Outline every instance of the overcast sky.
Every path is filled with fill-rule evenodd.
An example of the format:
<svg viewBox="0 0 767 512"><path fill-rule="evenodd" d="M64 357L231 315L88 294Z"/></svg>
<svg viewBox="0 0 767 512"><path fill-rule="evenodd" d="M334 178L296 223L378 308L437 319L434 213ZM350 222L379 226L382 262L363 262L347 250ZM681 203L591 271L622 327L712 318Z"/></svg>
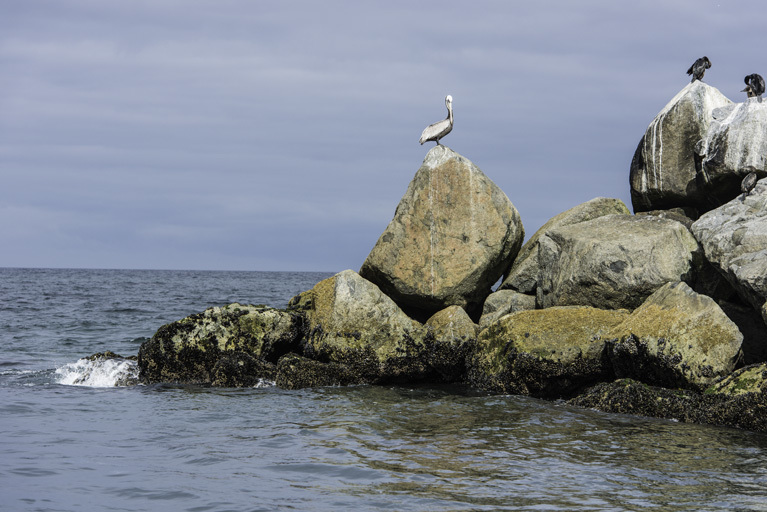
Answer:
<svg viewBox="0 0 767 512"><path fill-rule="evenodd" d="M417 141L424 127L445 117L444 95L454 97L455 127L442 142L474 163L507 194L520 213L528 238L551 216L597 196L618 197L630 206L628 175L632 155L649 122L689 80L685 72L695 59L706 54L713 63L704 80L735 101L743 101L743 76L756 72L767 76L766 8L759 1L567 1L379 2L192 0L0 0L0 266L338 271L359 268L385 227L432 143L420 147Z"/></svg>

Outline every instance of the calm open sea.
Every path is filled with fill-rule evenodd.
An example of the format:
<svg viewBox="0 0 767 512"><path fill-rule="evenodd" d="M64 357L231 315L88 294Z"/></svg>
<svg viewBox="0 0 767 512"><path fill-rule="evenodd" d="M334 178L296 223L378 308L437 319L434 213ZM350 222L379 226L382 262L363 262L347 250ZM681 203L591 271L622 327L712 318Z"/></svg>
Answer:
<svg viewBox="0 0 767 512"><path fill-rule="evenodd" d="M352 387L287 391L276 388L220 389L166 385L114 387L117 378L136 371L133 363L117 367L77 361L82 357L107 350L130 356L161 325L213 306L235 301L284 307L289 299L329 275L319 273L0 269L0 511L320 511L611 510L714 510L767 511L767 436L742 431L607 414L522 397L489 395L460 388Z"/></svg>

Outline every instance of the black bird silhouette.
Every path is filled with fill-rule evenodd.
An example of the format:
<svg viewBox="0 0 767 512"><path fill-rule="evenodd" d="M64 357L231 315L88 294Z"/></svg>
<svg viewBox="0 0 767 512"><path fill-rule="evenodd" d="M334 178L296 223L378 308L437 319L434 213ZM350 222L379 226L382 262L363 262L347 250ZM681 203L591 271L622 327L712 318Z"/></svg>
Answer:
<svg viewBox="0 0 767 512"><path fill-rule="evenodd" d="M741 186L741 190L743 193L743 200L753 190L757 182L757 174L754 172L750 172L742 181Z"/></svg>
<svg viewBox="0 0 767 512"><path fill-rule="evenodd" d="M758 74L749 74L744 79L744 83L748 86L740 92L746 92L748 98L755 97L761 102L761 96L765 91L765 82L763 78Z"/></svg>
<svg viewBox="0 0 767 512"><path fill-rule="evenodd" d="M703 77L706 70L711 67L711 63L707 56L703 56L705 57L698 58L687 71L687 75L692 75L691 83L697 80L702 80Z"/></svg>

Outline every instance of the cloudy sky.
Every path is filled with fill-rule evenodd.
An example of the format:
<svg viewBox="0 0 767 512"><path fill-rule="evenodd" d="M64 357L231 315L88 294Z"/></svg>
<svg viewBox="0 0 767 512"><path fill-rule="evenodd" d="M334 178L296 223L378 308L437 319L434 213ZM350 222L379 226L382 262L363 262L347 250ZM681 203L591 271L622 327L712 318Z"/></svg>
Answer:
<svg viewBox="0 0 767 512"><path fill-rule="evenodd" d="M444 96L454 97L455 128L442 142L472 161L504 191L519 211L528 237L554 214L597 196L618 197L630 206L628 174L633 151L650 121L689 80L685 72L695 59L706 54L713 63L704 80L740 102L745 74L767 74L764 5L755 1L576 1L372 2L217 0L0 0L0 266L334 271L358 269L391 218L399 201L430 147L416 142L424 126L445 117Z"/></svg>

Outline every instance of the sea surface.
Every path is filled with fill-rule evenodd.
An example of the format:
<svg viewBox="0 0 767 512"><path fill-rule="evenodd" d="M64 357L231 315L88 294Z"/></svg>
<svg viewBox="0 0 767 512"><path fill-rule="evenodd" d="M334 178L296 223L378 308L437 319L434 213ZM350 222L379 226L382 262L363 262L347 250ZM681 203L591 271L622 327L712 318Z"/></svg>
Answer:
<svg viewBox="0 0 767 512"><path fill-rule="evenodd" d="M767 436L738 430L603 413L518 396L495 396L459 387L337 387L288 391L268 385L249 389L216 389L192 386L152 385L114 386L121 378L136 372L135 363L107 364L80 359L106 349L126 356L137 354L140 344L164 324L212 306L238 302L284 307L291 297L330 275L321 273L98 270L0 269L0 511L343 511L470 511L519 510L549 511L702 510L767 511Z"/></svg>

